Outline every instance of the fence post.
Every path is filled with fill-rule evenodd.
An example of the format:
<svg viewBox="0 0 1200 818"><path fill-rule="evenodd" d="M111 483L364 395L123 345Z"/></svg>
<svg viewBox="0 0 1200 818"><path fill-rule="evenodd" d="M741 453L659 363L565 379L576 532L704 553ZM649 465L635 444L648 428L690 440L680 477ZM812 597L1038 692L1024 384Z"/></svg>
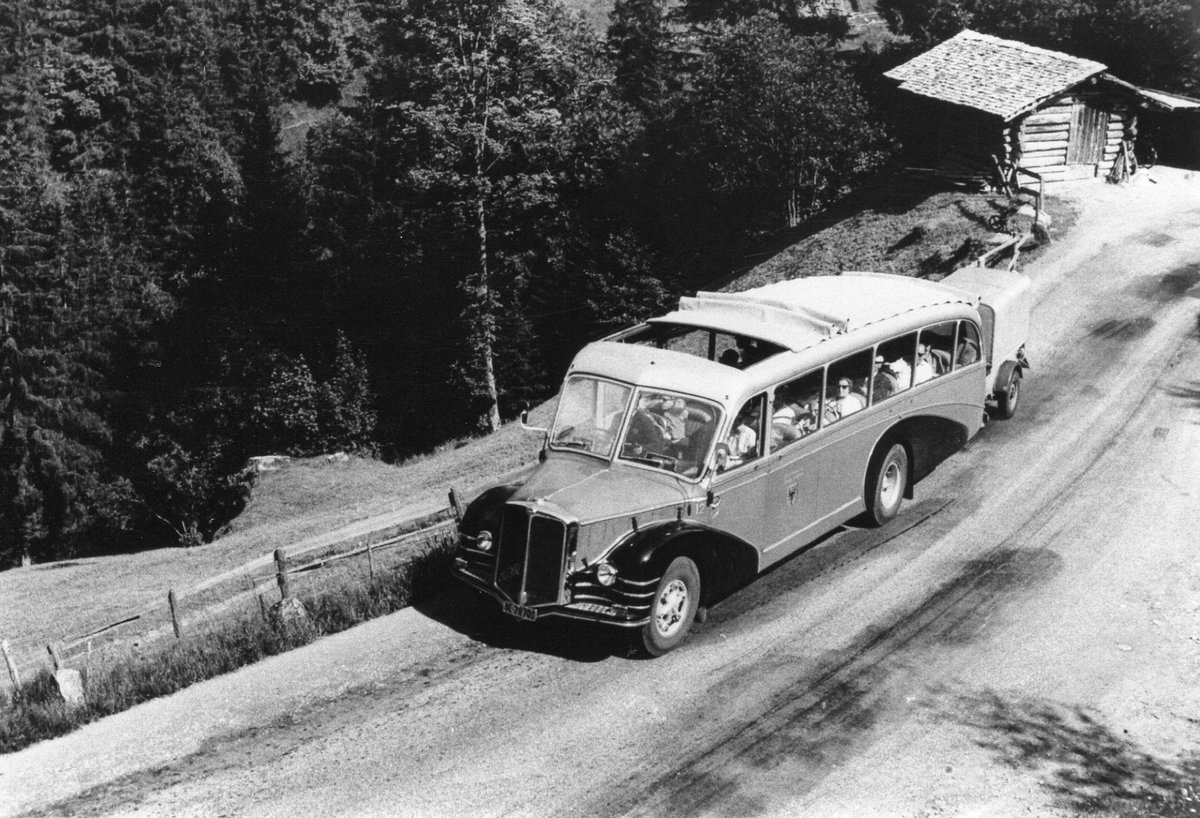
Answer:
<svg viewBox="0 0 1200 818"><path fill-rule="evenodd" d="M173 589L169 589L168 594L168 601L174 633L176 639L182 639L182 634L181 625L177 613L177 602L176 595Z"/></svg>
<svg viewBox="0 0 1200 818"><path fill-rule="evenodd" d="M277 581L281 595L281 600L286 600L289 596L289 592L286 562L286 556L283 549L276 549L274 555L277 571Z"/></svg>
<svg viewBox="0 0 1200 818"><path fill-rule="evenodd" d="M367 553L369 569L369 576L372 583L375 578L375 567L373 553L373 544L368 540L367 549Z"/></svg>
<svg viewBox="0 0 1200 818"><path fill-rule="evenodd" d="M19 694L20 690L20 679L17 667L10 653L10 645L8 640L0 641L0 651L2 651L13 686L15 692Z"/></svg>
<svg viewBox="0 0 1200 818"><path fill-rule="evenodd" d="M449 490L449 500L450 506L455 516L456 520L461 522L463 515L463 509L455 487L451 487Z"/></svg>
<svg viewBox="0 0 1200 818"><path fill-rule="evenodd" d="M63 665L61 655L56 645L52 643L47 645L47 649L52 661L55 673L62 670Z"/></svg>

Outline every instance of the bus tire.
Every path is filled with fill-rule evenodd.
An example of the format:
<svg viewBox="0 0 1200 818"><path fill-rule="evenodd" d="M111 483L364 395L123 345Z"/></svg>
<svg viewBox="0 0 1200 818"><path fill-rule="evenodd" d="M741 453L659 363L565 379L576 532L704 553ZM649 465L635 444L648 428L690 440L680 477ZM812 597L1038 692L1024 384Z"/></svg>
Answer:
<svg viewBox="0 0 1200 818"><path fill-rule="evenodd" d="M876 527L884 525L896 516L899 511L907 485L909 473L909 460L907 451L901 443L893 443L882 457L873 460L874 466L869 473L869 478L865 494L867 523Z"/></svg>
<svg viewBox="0 0 1200 818"><path fill-rule="evenodd" d="M1020 399L1020 392L1022 375L1019 367L1014 364L1007 368L1003 384L997 391L995 397L997 408L997 414L1000 419L1008 420L1015 416Z"/></svg>
<svg viewBox="0 0 1200 818"><path fill-rule="evenodd" d="M696 616L699 605L701 585L699 572L695 563L687 557L677 557L670 563L658 584L651 607L649 620L640 631L641 643L645 653L653 657L661 656L677 647L686 637Z"/></svg>

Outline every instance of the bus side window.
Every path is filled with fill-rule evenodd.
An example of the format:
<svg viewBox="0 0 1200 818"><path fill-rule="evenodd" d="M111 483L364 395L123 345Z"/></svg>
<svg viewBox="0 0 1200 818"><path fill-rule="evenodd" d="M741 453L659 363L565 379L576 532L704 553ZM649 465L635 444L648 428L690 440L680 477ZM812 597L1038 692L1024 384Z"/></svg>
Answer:
<svg viewBox="0 0 1200 818"><path fill-rule="evenodd" d="M770 451L774 452L816 430L819 425L823 371L818 370L779 386L774 390L770 431Z"/></svg>
<svg viewBox="0 0 1200 818"><path fill-rule="evenodd" d="M917 333L910 333L879 344L875 353L875 358L882 358L880 369L891 375L895 382L895 392L904 391L912 385L912 381L917 341Z"/></svg>
<svg viewBox="0 0 1200 818"><path fill-rule="evenodd" d="M973 322L967 320L959 321L959 332L955 358L955 366L960 367L969 365L981 359L978 329Z"/></svg>
<svg viewBox="0 0 1200 818"><path fill-rule="evenodd" d="M914 369L914 383L921 383L949 372L951 368L956 322L951 321L923 329L920 334L916 362Z"/></svg>
<svg viewBox="0 0 1200 818"><path fill-rule="evenodd" d="M867 407L874 356L873 351L868 349L829 365L827 385L828 392L827 398L830 408L826 415L827 420L835 422Z"/></svg>
<svg viewBox="0 0 1200 818"><path fill-rule="evenodd" d="M723 444L718 444L717 466L719 472L730 469L759 458L763 452L763 425L766 396L764 392L746 402L736 415L729 433Z"/></svg>

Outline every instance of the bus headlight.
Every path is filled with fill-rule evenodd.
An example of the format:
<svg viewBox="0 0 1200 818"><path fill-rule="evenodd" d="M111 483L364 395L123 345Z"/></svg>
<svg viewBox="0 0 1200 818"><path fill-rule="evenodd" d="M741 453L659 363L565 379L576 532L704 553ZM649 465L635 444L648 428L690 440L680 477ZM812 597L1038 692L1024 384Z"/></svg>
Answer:
<svg viewBox="0 0 1200 818"><path fill-rule="evenodd" d="M486 530L481 530L476 538L476 544L479 549L483 551L490 551L492 544L492 536L490 532Z"/></svg>
<svg viewBox="0 0 1200 818"><path fill-rule="evenodd" d="M597 578L601 585L608 587L615 583L617 576L617 569L610 564L606 563L600 563L596 568Z"/></svg>

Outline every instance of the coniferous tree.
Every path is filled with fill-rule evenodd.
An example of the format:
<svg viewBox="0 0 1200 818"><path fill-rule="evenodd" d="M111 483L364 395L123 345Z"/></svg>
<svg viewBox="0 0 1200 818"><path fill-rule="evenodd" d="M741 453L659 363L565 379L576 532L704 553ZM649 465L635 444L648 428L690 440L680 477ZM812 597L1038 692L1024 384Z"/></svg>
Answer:
<svg viewBox="0 0 1200 818"><path fill-rule="evenodd" d="M55 41L50 24L58 20L50 8L35 16L19 8L4 31L6 63L0 90L0 326L0 509L0 553L25 559L60 554L83 523L107 478L100 459L112 431L106 417L111 389L108 380L112 352L133 340L140 326L160 316L168 303L159 288L155 267L147 263L134 237L137 229L120 178L103 169L103 143L89 132L102 118L102 106L112 89L106 70L77 72L80 65L99 66L71 54L69 42ZM82 138L73 141L64 137L66 130Z"/></svg>
<svg viewBox="0 0 1200 818"><path fill-rule="evenodd" d="M666 103L668 91L672 86L671 75L671 36L667 16L668 9L665 0L616 0L610 16L607 39L613 55L617 91L622 98L641 110L651 110Z"/></svg>

